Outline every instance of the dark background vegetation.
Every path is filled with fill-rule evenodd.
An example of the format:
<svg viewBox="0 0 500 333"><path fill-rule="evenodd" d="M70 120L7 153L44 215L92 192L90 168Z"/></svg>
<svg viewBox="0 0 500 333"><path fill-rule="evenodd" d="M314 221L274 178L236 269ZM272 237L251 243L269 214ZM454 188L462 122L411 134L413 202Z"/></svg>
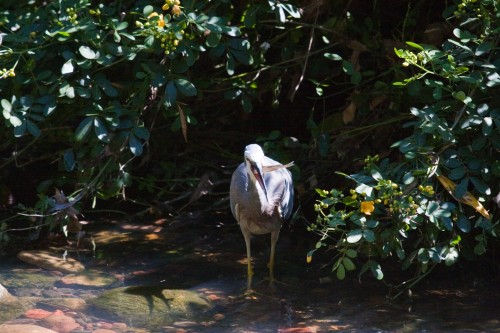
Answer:
<svg viewBox="0 0 500 333"><path fill-rule="evenodd" d="M499 264L494 249L498 247L498 205L493 201L499 190L498 134L498 79L491 78L499 68L499 10L494 1L433 1L425 0L347 1L180 1L181 15L175 15L173 1L106 1L69 0L60 5L54 1L1 2L0 32L2 33L0 94L5 120L0 133L1 206L0 245L8 250L12 240L26 239L33 229L18 233L16 229L44 226L43 236L48 230L56 231L78 219L78 213L112 209L132 213L183 214L189 211L227 211L228 182L233 169L241 162L244 145L259 142L270 156L284 163L295 161L293 172L297 192L295 223L305 237L320 238L306 231L306 227L320 235L329 226L315 222L319 211L313 207L319 198L315 188L349 193L353 181L335 173L379 172L407 190L397 200L403 202L420 185L431 186L444 217L457 222L463 214L475 222L468 228L442 226L448 222L436 217L435 227L425 221L433 216L420 212L422 219L409 236L416 243L396 246L405 216L376 211L384 227L376 226L376 236L383 240L383 230L391 230L391 251L407 250L399 259L404 262L414 250L439 251L438 259L416 252L411 262L423 265L418 274L426 273L429 265L450 259L450 251L474 248L479 241L486 250L468 251L470 260L487 251L487 262ZM353 243L343 241L359 220L352 218L353 225L315 244L317 248L332 246L338 250L335 270L351 268L350 257L377 276L378 264L362 259L375 242L364 239ZM461 146L470 146L479 135L487 138L487 143L471 158L458 151L464 166L463 175L454 178L448 175L453 166L443 164L442 173L466 189L452 197L433 176L430 156L440 156L442 164ZM408 110L436 104L436 115L446 123L453 139L428 129ZM457 40L469 49L484 45L485 53L473 52L475 59L448 46L445 51L457 59L432 54L431 49L442 49L448 39ZM475 198L481 196L491 219L482 221L479 212L460 201L468 188ZM478 128L452 127L465 101L458 92L473 98L475 105L465 103L466 111ZM416 134L421 134L412 154L393 144ZM481 77L461 79L460 64ZM402 169L417 175L414 182L404 183ZM367 155L393 163L374 167ZM471 167L467 159L479 161L489 174ZM377 258L385 259L382 242L374 247ZM457 36L456 27L475 35L469 38ZM476 114L479 105L489 105L488 114ZM160 28L158 18L150 13L164 14L165 26ZM410 54L398 55L395 50L414 50L414 63ZM424 77L417 77L423 70L418 64L434 72ZM408 41L427 47L421 51L404 43ZM374 182L379 179L357 178L357 184ZM178 42L165 54L169 38ZM76 88L74 96L66 92L67 86ZM359 210L359 201L346 210ZM57 188L66 194L53 197ZM479 65L481 56L490 67ZM383 198L366 196L366 202ZM422 195L421 208L429 204ZM443 95L432 94L443 86ZM454 202L454 207L443 206L443 202ZM459 245L450 245L461 234ZM400 227L389 229L390 220ZM329 205L337 199L328 198Z"/></svg>

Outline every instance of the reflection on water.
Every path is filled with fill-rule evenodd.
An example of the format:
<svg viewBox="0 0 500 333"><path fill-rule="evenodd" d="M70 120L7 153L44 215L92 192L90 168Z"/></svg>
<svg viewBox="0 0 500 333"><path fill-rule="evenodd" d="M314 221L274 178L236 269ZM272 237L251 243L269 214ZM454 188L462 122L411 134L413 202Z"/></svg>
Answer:
<svg viewBox="0 0 500 333"><path fill-rule="evenodd" d="M266 264L268 240L265 236L255 238L255 291L250 294L244 294L246 266L242 260L245 256L243 239L236 225L191 220L177 223L138 223L118 222L91 226L87 232L87 243L78 252L70 251L71 256L85 264L88 273L84 276L73 276L36 268L23 263L13 257L0 258L0 283L23 304L24 311L11 318L9 324L30 324L48 327L48 319L37 318L47 313L70 317L78 327L73 332L85 333L103 329L107 332L279 332L283 333L320 332L500 332L500 311L497 304L500 294L492 281L484 281L480 287L473 288L467 281L459 281L453 276L422 283L411 294L389 303L386 297L387 287L368 278L361 283L356 279L319 283L318 273L304 263L304 254L284 231L278 244L277 257L277 274L280 281L272 288L268 285ZM136 326L132 318L117 317L88 306L97 297L113 287L153 285L160 296L163 289L183 289L197 292L211 303L201 314L176 317L157 326L146 325ZM111 277L108 283L98 282L98 277ZM59 333L64 331L63 326L51 328ZM91 239L97 245L96 251L92 251ZM148 301L150 308L154 301L154 294Z"/></svg>

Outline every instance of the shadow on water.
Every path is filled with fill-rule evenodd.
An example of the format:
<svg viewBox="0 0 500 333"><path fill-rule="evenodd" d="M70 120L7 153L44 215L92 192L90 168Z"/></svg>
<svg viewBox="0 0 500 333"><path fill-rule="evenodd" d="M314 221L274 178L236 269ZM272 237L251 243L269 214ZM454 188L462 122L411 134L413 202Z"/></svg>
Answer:
<svg viewBox="0 0 500 333"><path fill-rule="evenodd" d="M0 260L0 282L14 296L38 300L31 306L39 308L69 310L53 303L51 299L73 297L90 301L111 288L127 287L128 293L143 295L152 312L158 298L169 310L172 300L163 293L164 289L183 289L196 292L211 302L212 306L197 317L175 318L172 322L149 326L142 331L126 318L114 318L89 307L72 311L82 324L78 332L91 332L98 327L97 323L122 321L128 324L126 328L114 329L118 332L274 332L288 333L311 332L500 332L500 311L497 304L499 298L498 279L475 286L445 272L417 286L411 296L405 295L392 302L387 300L388 287L367 278L361 282L356 278L339 281L333 279L318 279L318 274L328 275L328 269L317 270L304 262L307 249L301 248L294 235L284 230L278 243L277 254L277 278L281 281L272 288L268 285L266 264L269 250L269 237L261 236L253 238L255 272L253 293L245 294L246 277L245 244L237 225L227 216L221 215L205 220L200 219L141 221L102 221L87 226L85 242L78 253L70 251L72 257L83 262L88 270L104 273L116 278L115 283L105 286L72 284L62 283L66 275L35 268L10 257ZM25 320L21 314L17 320ZM92 252L93 242L97 248Z"/></svg>

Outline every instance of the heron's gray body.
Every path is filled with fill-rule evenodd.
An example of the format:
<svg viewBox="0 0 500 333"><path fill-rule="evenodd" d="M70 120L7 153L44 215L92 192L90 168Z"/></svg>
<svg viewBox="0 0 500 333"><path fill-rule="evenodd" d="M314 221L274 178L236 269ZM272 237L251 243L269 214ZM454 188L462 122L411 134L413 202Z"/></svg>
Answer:
<svg viewBox="0 0 500 333"><path fill-rule="evenodd" d="M246 228L253 234L257 235L269 233L276 230L280 230L283 221L289 218L291 214L293 206L293 188L291 174L286 168L283 168L263 174L263 178L267 191L268 202L263 190L258 183L252 182L249 177L245 163L241 163L233 174L231 182L230 193L230 204L232 213L242 228ZM263 166L274 166L281 164L265 156L262 162ZM235 206L238 205L238 213Z"/></svg>
<svg viewBox="0 0 500 333"><path fill-rule="evenodd" d="M230 207L233 215L239 224L247 246L248 268L249 280L252 273L250 262L250 240L251 234L258 235L271 233L271 256L269 265L272 280L275 247L282 224L291 215L293 206L293 186L291 174L282 164L265 156L260 146L254 144L246 147L245 152L245 162L239 165L232 176L230 190ZM272 168L270 172L265 170L272 166L282 166L278 168ZM262 179L259 183L259 175Z"/></svg>

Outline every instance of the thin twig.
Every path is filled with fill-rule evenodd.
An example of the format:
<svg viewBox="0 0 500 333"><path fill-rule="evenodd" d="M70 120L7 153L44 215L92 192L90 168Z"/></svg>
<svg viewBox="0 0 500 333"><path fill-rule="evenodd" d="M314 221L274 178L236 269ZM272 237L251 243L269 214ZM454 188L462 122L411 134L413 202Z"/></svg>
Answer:
<svg viewBox="0 0 500 333"><path fill-rule="evenodd" d="M294 98L294 97L300 86L304 78L308 63L308 61L312 47L313 42L314 38L315 28L317 24L317 20L319 15L319 7L316 7L316 14L314 22L314 25L312 26L310 38L308 48L305 57L304 64L301 75L297 83L294 88L290 97L290 101L293 102Z"/></svg>

